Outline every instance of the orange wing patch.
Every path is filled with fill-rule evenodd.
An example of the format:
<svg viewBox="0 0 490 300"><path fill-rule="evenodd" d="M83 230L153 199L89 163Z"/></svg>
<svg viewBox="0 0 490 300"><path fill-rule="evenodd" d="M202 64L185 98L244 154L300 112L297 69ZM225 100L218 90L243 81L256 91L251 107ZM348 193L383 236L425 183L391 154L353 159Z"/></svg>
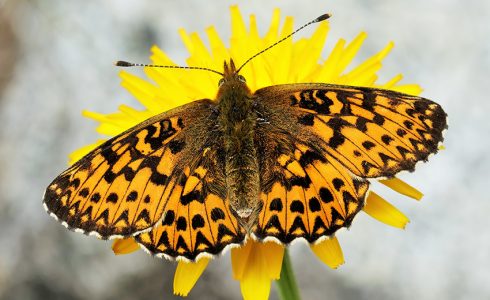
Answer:
<svg viewBox="0 0 490 300"><path fill-rule="evenodd" d="M194 169L186 168L185 175L176 184L165 207L164 217L151 231L139 234L135 237L138 242L153 254L173 258L179 256L192 260L202 253L214 255L219 253L227 246L231 244L240 244L244 239L246 233L230 210L226 197L226 190L223 169L217 165L218 158L216 152L208 149L204 151L202 159Z"/></svg>
<svg viewBox="0 0 490 300"><path fill-rule="evenodd" d="M364 203L364 198L368 188L368 182L360 178L355 178L335 159L329 155L321 154L303 144L298 144L292 154L283 153L278 156L275 163L271 163L265 167L273 169L275 181L264 187L260 197L264 204L257 225L254 229L254 233L260 240L272 236L284 243L288 243L297 238L304 238L309 242L315 242L319 237L333 235L340 227L348 227L356 214L360 211Z"/></svg>
<svg viewBox="0 0 490 300"><path fill-rule="evenodd" d="M188 126L191 121L198 124L200 119L194 120L193 114L203 115L203 109L207 109L206 100L195 102L152 118L107 141L72 166L55 179L47 188L44 199L45 206L49 212L68 227L78 229L86 233L94 232L103 239L113 236L127 236L144 230L151 227L160 220L170 196L178 186L175 181L184 170L178 165L184 156L189 139L199 146L204 142L188 136L195 124Z"/></svg>

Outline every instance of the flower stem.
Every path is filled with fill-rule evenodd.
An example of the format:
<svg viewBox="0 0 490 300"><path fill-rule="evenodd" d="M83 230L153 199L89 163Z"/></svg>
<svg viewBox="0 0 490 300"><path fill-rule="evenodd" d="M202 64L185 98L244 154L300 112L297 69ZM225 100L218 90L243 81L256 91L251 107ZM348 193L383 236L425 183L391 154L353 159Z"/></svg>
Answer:
<svg viewBox="0 0 490 300"><path fill-rule="evenodd" d="M286 248L284 253L281 272L280 279L276 281L277 286L279 293L279 298L282 300L300 300L300 296L298 288L292 267L288 249Z"/></svg>

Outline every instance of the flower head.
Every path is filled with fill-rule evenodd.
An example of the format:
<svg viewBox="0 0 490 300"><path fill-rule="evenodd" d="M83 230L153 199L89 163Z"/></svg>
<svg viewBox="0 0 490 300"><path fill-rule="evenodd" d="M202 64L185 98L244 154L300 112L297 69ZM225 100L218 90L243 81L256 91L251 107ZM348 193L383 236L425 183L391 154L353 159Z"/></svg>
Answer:
<svg viewBox="0 0 490 300"><path fill-rule="evenodd" d="M386 47L359 65L347 70L367 35L363 32L350 42L340 39L325 60L321 56L329 30L329 23L321 22L312 35L295 41L288 39L276 47L252 60L241 72L252 92L262 87L286 83L317 82L384 88L415 95L421 92L420 86L413 84L404 85L398 84L403 76L397 75L387 82L377 83L377 72L381 69L382 61L394 46L390 42ZM152 82L141 79L124 71L120 73L122 84L146 109L138 110L122 104L116 113L106 114L84 111L84 115L99 122L98 132L105 135L114 136L143 121L148 118L173 108L198 99L207 98L213 99L216 95L217 77L214 73L189 70L170 70L154 68L145 68L145 72ZM232 33L228 47L222 40L213 26L205 30L209 41L209 49L197 34L180 30L180 35L190 55L186 62L190 66L205 67L221 71L224 62L231 58L239 64L293 31L293 18L286 17L284 24L280 26L280 11L275 9L269 31L263 37L258 32L255 16L251 14L248 29L237 6L231 6ZM242 247L231 249L231 255L234 278L240 281L242 294L245 299L267 299L270 291L271 280L279 280L285 247L274 242L256 241L250 236ZM403 214L374 192L369 192L364 211L376 219L389 225L403 229L408 220ZM195 262L179 261L174 279L174 293L186 296L207 266L210 258L204 257ZM322 238L310 245L313 253L323 262L334 269L343 263L343 255L337 237ZM423 194L399 179L395 178L379 181L398 192L415 199L420 199ZM118 254L126 254L139 248L133 239L115 240L113 251ZM163 65L175 65L159 47L153 46L151 59L154 64ZM73 163L100 143L98 142L75 151L69 158Z"/></svg>

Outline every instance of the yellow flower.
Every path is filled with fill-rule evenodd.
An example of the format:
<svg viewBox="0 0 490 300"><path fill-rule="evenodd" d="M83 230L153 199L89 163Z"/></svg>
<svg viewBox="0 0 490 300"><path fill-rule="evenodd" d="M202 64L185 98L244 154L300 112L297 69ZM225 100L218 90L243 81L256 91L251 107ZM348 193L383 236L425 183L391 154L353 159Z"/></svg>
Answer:
<svg viewBox="0 0 490 300"><path fill-rule="evenodd" d="M262 87L284 83L319 82L384 88L415 95L421 93L421 88L416 84L399 85L402 75L397 75L384 84L377 83L377 73L380 69L382 61L392 48L394 43L389 43L384 49L349 71L346 70L366 38L366 33L362 32L349 44L341 38L324 61L320 58L329 30L329 24L321 21L312 36L294 41L290 38L278 46L252 60L241 73L247 80L248 85L252 91ZM84 111L84 115L99 122L98 132L105 135L114 136L152 116L197 99L214 98L217 90L217 76L209 72L186 70L169 70L154 68L144 68L145 73L154 83L148 82L124 71L120 73L122 84L146 109L139 110L123 105L119 106L119 111L111 114L106 114ZM270 28L264 36L259 35L254 14L250 16L250 28L246 26L237 6L231 6L232 34L229 47L220 39L214 27L209 27L206 31L210 46L209 50L197 34L180 30L180 35L190 55L187 61L187 65L206 67L220 71L224 61L233 58L235 62L243 62L256 53L293 31L293 18L288 16L280 29L280 12L277 8L273 14ZM240 282L242 295L246 299L267 299L270 292L271 281L279 279L285 247L272 242L259 242L249 237L243 247L231 249L233 277ZM394 227L403 228L409 220L399 211L374 192L369 192L364 211L376 219ZM174 278L174 293L183 296L188 294L208 264L210 258L202 258L196 262L179 261ZM336 237L322 239L311 245L312 252L329 267L336 268L344 262L342 250ZM379 181L399 193L418 200L422 197L421 193L398 178ZM133 239L115 240L113 247L115 254L126 254L139 248ZM175 64L158 47L153 46L151 59L154 64L167 65ZM70 157L71 162L76 161L103 141L76 150Z"/></svg>

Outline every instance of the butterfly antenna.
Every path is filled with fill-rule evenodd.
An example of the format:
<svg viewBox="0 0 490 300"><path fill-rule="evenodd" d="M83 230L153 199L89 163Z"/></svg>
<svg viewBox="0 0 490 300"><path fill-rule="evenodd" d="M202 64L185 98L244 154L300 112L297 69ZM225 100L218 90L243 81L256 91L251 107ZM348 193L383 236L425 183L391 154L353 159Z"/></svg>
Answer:
<svg viewBox="0 0 490 300"><path fill-rule="evenodd" d="M120 67L147 67L160 68L181 69L182 69L203 70L208 71L224 76L224 74L215 70L207 68L202 67L184 66L161 65L147 64L143 64L135 63L124 61L117 61L113 63L115 64L113 65Z"/></svg>
<svg viewBox="0 0 490 300"><path fill-rule="evenodd" d="M326 20L331 17L331 16L332 15L327 13L322 15L311 21L305 24L290 34L283 38L279 40L273 44L257 53L251 57L244 63L241 66L236 72L237 73L249 62L256 57L267 51L290 37L306 27L312 24L320 22Z"/></svg>

